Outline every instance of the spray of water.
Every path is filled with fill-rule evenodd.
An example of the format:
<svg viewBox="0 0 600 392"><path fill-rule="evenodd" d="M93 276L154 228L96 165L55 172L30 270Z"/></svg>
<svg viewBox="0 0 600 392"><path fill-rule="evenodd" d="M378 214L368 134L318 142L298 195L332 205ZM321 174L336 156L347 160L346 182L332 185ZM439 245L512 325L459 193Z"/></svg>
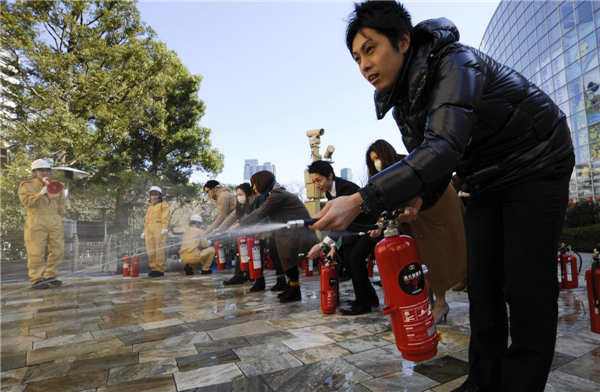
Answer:
<svg viewBox="0 0 600 392"><path fill-rule="evenodd" d="M208 239L214 242L220 239L234 239L240 236L249 236L282 229L287 227L286 223L264 223L246 227L240 227L239 229L224 233L218 233L191 238L190 240L177 242L161 248L157 248L156 251L175 247L179 247L183 244L189 242L194 242L199 238L204 239ZM93 265L82 269L74 273L80 274L92 272L91 269L118 264L122 259L118 257L115 259L110 259L105 262ZM29 286L26 287L7 292L2 292L2 297L5 297L17 293L30 290ZM146 255L150 252L137 252L139 256ZM73 260L73 264L77 262L77 260ZM66 275L71 277L72 274Z"/></svg>

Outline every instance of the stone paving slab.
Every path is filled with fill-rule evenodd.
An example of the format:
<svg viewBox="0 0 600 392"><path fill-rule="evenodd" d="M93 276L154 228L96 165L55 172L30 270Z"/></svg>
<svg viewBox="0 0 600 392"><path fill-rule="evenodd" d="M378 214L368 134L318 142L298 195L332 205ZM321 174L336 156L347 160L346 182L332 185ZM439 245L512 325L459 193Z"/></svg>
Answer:
<svg viewBox="0 0 600 392"><path fill-rule="evenodd" d="M382 314L381 307L366 315L346 317L338 313L324 314L320 311L319 276L301 277L302 301L282 305L271 291L250 293L251 282L236 286L223 286L222 281L231 277L232 270L204 276L188 276L171 272L158 279L138 278L74 276L63 280L62 287L32 292L28 283L3 284L0 288L0 350L2 391L94 391L98 392L135 391L185 391L204 392L235 391L326 391L367 392L395 390L449 392L466 380L469 338L468 299L466 293L448 291L447 298L451 309L446 323L437 326L444 338L434 358L418 364L405 360L398 351L388 317ZM580 276L580 288L560 292L557 346L546 391L600 391L600 335L590 332L585 284ZM342 302L353 297L351 282L342 282ZM275 283L274 271L266 271L267 288ZM384 300L383 289L376 287L380 300Z"/></svg>

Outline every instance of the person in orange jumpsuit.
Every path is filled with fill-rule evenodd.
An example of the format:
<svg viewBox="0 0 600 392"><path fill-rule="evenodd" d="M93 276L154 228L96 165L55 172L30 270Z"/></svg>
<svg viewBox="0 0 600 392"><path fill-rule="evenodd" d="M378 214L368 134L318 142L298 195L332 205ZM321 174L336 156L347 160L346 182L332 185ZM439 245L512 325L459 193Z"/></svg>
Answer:
<svg viewBox="0 0 600 392"><path fill-rule="evenodd" d="M62 220L65 214L65 207L66 199L63 191L56 194L49 193L43 179L51 175L51 168L47 161L39 159L32 163L31 168L34 179L22 182L17 190L21 202L26 208L28 212L24 231L24 237L28 260L27 264L32 289L45 289L63 284L56 278L64 253L64 242ZM46 245L50 252L46 263L44 259Z"/></svg>
<svg viewBox="0 0 600 392"><path fill-rule="evenodd" d="M181 240L182 243L180 253L181 260L185 265L184 270L187 275L193 275L194 270L202 267L201 275L211 274L213 270L210 270L215 254L215 248L211 246L207 239L202 237L202 231L200 227L203 218L197 214L193 214L190 220L190 226L184 233Z"/></svg>
<svg viewBox="0 0 600 392"><path fill-rule="evenodd" d="M150 199L150 205L147 210L144 230L140 238L145 238L146 248L149 259L149 263L152 270L147 276L156 277L164 276L164 270L166 239L168 231L169 213L170 213L168 203L163 200L161 189L156 186L152 186L149 191Z"/></svg>

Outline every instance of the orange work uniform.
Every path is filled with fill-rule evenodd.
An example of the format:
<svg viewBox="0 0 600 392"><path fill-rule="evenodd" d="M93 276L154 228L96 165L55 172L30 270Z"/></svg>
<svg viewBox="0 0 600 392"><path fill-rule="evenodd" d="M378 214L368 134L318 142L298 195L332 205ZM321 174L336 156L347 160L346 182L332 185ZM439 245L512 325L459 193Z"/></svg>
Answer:
<svg viewBox="0 0 600 392"><path fill-rule="evenodd" d="M65 214L66 199L63 190L58 194L39 194L45 185L39 178L21 182L18 191L19 199L28 211L24 232L24 239L27 252L29 276L32 284L42 279L42 274L47 279L56 277L64 254L64 240L62 220ZM50 252L46 263L44 259L46 245Z"/></svg>
<svg viewBox="0 0 600 392"><path fill-rule="evenodd" d="M169 207L167 202L163 201L149 206L147 210L144 229L146 248L149 259L149 263L152 270L155 271L164 272L165 252L167 234L161 234L162 230L168 228L169 218Z"/></svg>

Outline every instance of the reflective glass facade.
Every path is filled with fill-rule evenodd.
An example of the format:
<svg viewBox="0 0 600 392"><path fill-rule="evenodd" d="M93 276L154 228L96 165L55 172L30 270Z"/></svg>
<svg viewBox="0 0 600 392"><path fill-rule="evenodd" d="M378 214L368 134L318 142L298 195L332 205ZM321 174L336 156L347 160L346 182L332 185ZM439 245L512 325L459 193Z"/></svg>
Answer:
<svg viewBox="0 0 600 392"><path fill-rule="evenodd" d="M584 199L600 201L600 74L599 70L600 16L600 0L591 1L557 0L540 1L502 0L487 28L479 50L519 72L549 95L568 117L576 154L576 165L570 185L570 200Z"/></svg>

